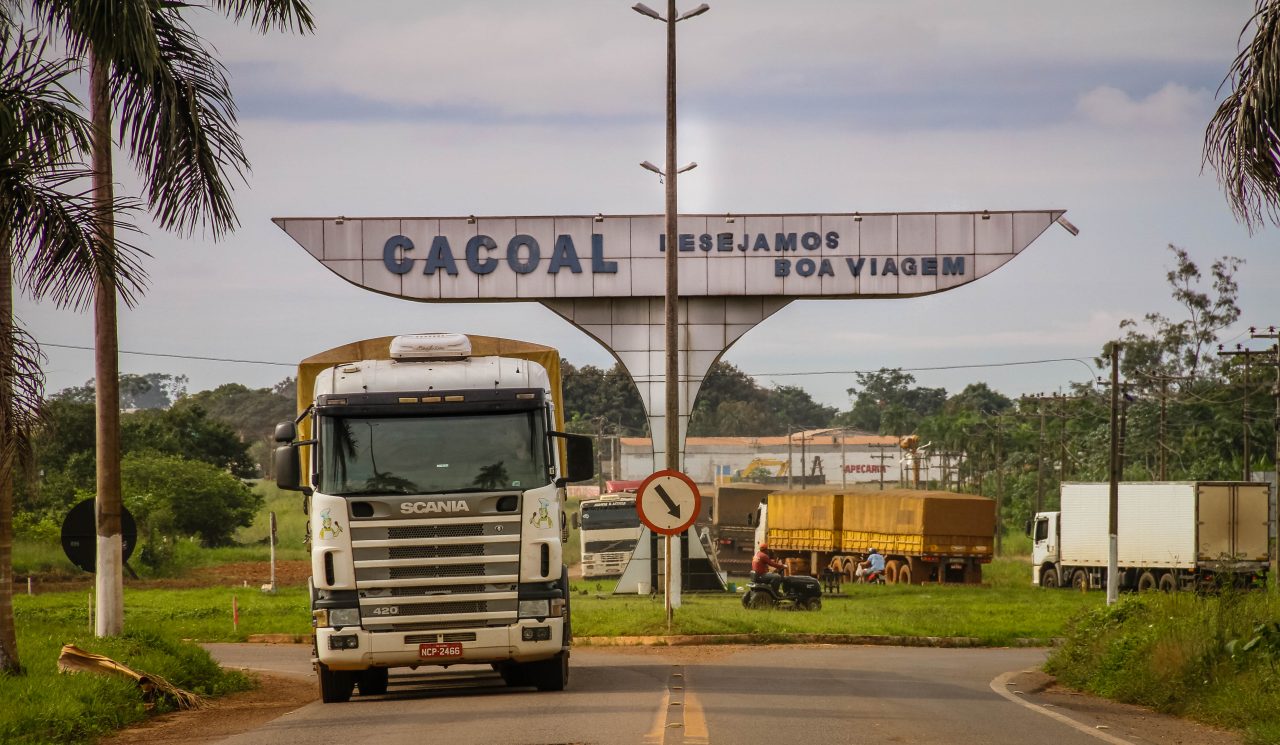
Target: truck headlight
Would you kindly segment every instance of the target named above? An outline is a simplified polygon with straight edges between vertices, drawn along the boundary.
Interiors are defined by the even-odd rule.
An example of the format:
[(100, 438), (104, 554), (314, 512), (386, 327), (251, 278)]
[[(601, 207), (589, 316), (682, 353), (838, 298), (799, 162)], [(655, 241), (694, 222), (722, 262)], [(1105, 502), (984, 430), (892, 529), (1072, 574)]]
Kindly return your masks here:
[(548, 599), (537, 599), (535, 600), (520, 600), (518, 604), (518, 615), (523, 618), (547, 618), (550, 614)]
[(335, 609), (318, 609), (312, 613), (317, 627), (344, 627), (361, 625), (360, 608), (337, 608)]

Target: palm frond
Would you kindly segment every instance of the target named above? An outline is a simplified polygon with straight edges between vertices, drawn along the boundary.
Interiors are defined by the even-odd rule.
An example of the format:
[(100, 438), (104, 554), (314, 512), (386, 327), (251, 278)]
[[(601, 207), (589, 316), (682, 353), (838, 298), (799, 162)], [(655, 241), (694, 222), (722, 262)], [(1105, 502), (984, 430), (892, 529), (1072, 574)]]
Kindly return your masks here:
[(147, 202), (158, 223), (166, 229), (187, 235), (203, 224), (216, 239), (238, 225), (228, 181), (229, 172), (243, 178), (249, 167), (236, 126), (235, 106), (224, 68), (173, 7), (156, 11), (151, 19), (160, 51), (160, 62), (154, 71), (130, 65), (128, 60), (113, 60), (111, 88), (118, 109), (120, 136), (132, 156), (143, 179)]
[(1253, 29), (1252, 39), (1240, 51), (1222, 85), (1231, 89), (1213, 116), (1206, 130), (1203, 160), (1214, 168), (1233, 212), (1251, 231), (1268, 219), (1273, 223), (1280, 221), (1280, 170), (1271, 154), (1275, 146), (1274, 132), (1280, 130), (1280, 0), (1256, 0), (1255, 12), (1241, 33), (1242, 44), (1249, 29)]
[[(150, 255), (129, 242), (115, 238), (113, 250), (108, 250), (96, 230), (96, 205), (90, 192), (68, 193), (68, 189), (92, 176), (89, 170), (67, 167), (32, 175), (23, 188), (0, 198), (14, 216), (15, 274), (20, 287), (36, 299), (49, 299), (58, 306), (83, 310), (92, 304), (95, 287), (102, 277), (110, 277), (122, 301), (132, 308), (146, 288), (146, 274), (141, 259)], [(120, 216), (140, 208), (135, 201), (119, 198), (114, 205), (115, 231), (138, 232), (137, 228)]]
[[(132, 306), (144, 285), (145, 276), (138, 257), (144, 254), (127, 242), (119, 242), (115, 251), (105, 249), (96, 233), (93, 206), (89, 193), (75, 191), (76, 185), (88, 182), (92, 174), (76, 161), (77, 154), (88, 142), (89, 125), (77, 111), (78, 104), (60, 81), (75, 68), (69, 62), (43, 59), (44, 44), (16, 29), (0, 27), (0, 148), (0, 233), (10, 237), (13, 270), (19, 284), (36, 298), (51, 298), (58, 306), (86, 307), (92, 299), (93, 287), (100, 277), (113, 277), (124, 301)], [(115, 210), (126, 213), (138, 206), (128, 200), (116, 200)], [(121, 221), (117, 227), (124, 232), (136, 231), (132, 224)]]
[(294, 28), (297, 33), (308, 33), (314, 29), (314, 21), (307, 3), (302, 0), (212, 0), (212, 7), (238, 22), (248, 17), (261, 33), (266, 33), (276, 28), (283, 32)]
[(47, 43), (15, 26), (0, 25), (0, 116), (6, 127), (0, 127), (0, 138), (21, 137), (22, 141), (16, 144), (28, 150), (43, 150), (45, 159), (54, 160), (55, 154), (86, 147), (89, 141), (89, 125), (78, 112), (79, 102), (61, 83), (64, 78), (79, 68), (72, 60), (46, 58)]
[(8, 400), (0, 403), (6, 404), (3, 419), (4, 432), (0, 432), (0, 463), (17, 463), (25, 469), (32, 465), (32, 436), (39, 421), (44, 388), (44, 375), (42, 369), (44, 357), (35, 340), (22, 328), (14, 324), (0, 327), (0, 390), (7, 393)]
[(28, 0), (34, 16), (65, 42), (70, 57), (85, 60), (91, 51), (101, 59), (113, 61), (125, 61), (134, 68), (150, 71), (158, 65), (160, 53), (152, 24), (156, 11), (173, 4), (168, 0)]

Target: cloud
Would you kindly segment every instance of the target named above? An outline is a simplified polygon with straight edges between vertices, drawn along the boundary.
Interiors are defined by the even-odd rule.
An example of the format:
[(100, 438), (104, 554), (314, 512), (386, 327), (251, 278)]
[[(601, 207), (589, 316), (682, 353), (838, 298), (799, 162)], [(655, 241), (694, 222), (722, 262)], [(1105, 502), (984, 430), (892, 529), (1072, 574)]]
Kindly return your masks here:
[(1205, 90), (1192, 90), (1175, 83), (1168, 83), (1159, 90), (1144, 98), (1135, 98), (1116, 88), (1108, 86), (1099, 86), (1079, 97), (1075, 110), (1084, 120), (1096, 124), (1113, 127), (1171, 128), (1180, 127), (1192, 121), (1205, 121), (1213, 97)]

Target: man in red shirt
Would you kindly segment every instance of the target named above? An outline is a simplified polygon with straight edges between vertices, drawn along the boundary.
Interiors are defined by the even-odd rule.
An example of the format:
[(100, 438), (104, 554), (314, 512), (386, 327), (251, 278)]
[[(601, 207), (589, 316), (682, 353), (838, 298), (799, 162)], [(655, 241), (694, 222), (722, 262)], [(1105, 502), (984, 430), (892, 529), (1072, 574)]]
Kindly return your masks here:
[(786, 564), (773, 560), (769, 553), (767, 544), (761, 543), (752, 561), (752, 573), (756, 582), (766, 584), (776, 593), (782, 578), (779, 574), (770, 572), (770, 568), (784, 569)]

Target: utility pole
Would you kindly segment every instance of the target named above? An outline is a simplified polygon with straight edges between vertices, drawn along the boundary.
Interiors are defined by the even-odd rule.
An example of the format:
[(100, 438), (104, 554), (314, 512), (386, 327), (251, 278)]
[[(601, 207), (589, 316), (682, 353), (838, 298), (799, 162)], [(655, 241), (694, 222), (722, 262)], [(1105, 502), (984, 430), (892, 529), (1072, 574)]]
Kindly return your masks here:
[[(1218, 350), (1219, 356), (1227, 357), (1242, 356), (1244, 360), (1244, 387), (1242, 408), (1243, 466), (1243, 481), (1252, 481), (1252, 476), (1250, 464), (1251, 459), (1249, 438), (1250, 412), (1249, 402), (1251, 379), (1251, 361), (1254, 356), (1264, 357), (1264, 362), (1259, 363), (1266, 367), (1268, 363), (1265, 358), (1271, 355), (1271, 350), (1256, 350), (1245, 348), (1238, 343), (1235, 350), (1224, 350), (1221, 344)], [(1269, 338), (1265, 335), (1255, 335), (1254, 338)], [(1255, 329), (1250, 327), (1251, 335)], [(1280, 407), (1277, 414), (1280, 418)]]
[[(1275, 326), (1269, 326), (1266, 334), (1257, 332), (1254, 327), (1250, 327), (1251, 338), (1276, 340), (1271, 349), (1273, 359), (1262, 364), (1269, 366), (1274, 366), (1276, 370), (1276, 381), (1272, 392), (1275, 400), (1275, 417), (1273, 421), (1274, 439), (1273, 459), (1274, 477), (1271, 492), (1270, 516), (1272, 557), (1271, 575), (1275, 579), (1280, 568), (1277, 541), (1277, 494), (1280, 490), (1280, 337)], [(1273, 589), (1277, 580), (1273, 579)]]
[(1045, 420), (1044, 399), (1044, 395), (1037, 395), (1040, 423), (1040, 429), (1038, 445), (1036, 512), (1042, 511), (1043, 507), (1043, 490), (1045, 431)]
[(1108, 566), (1106, 580), (1106, 603), (1113, 606), (1118, 600), (1118, 504), (1119, 468), (1119, 368), (1120, 341), (1113, 341), (1111, 351), (1111, 402), (1110, 425), (1110, 477), (1108, 530), (1109, 542)]

